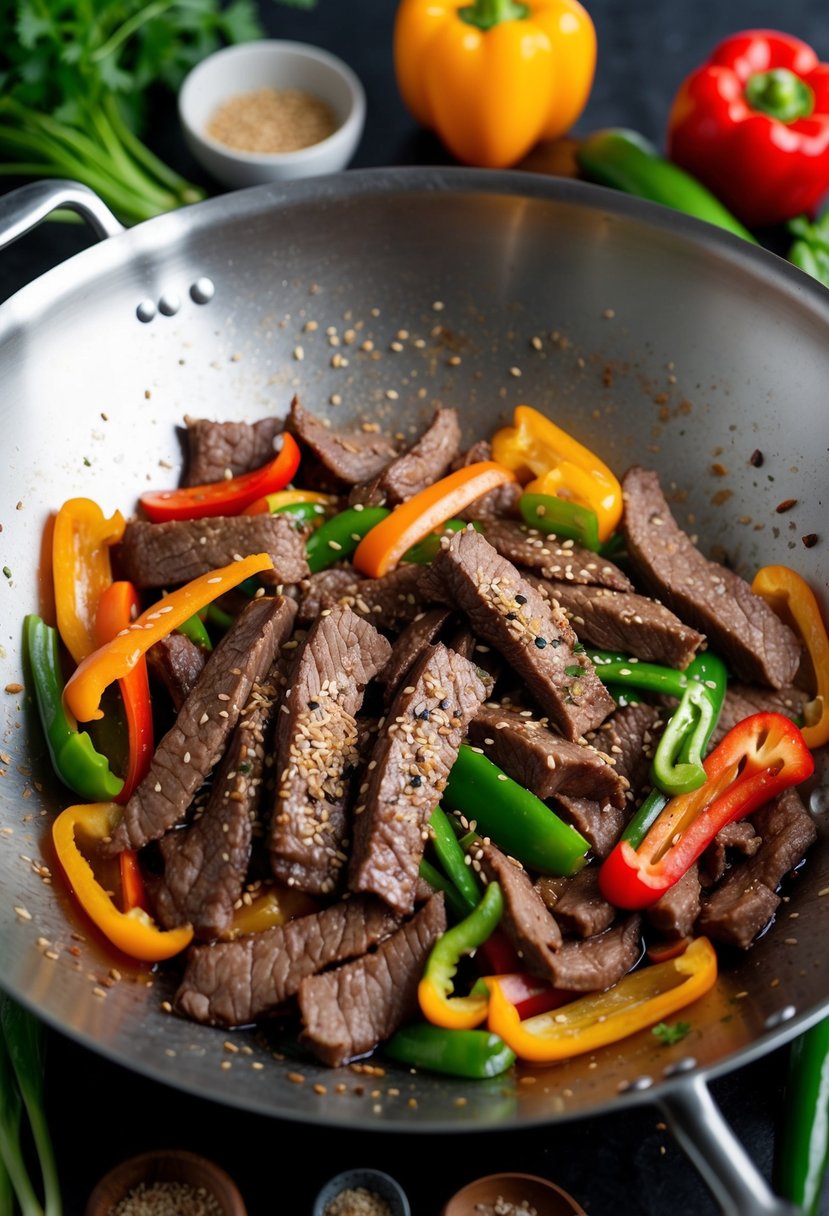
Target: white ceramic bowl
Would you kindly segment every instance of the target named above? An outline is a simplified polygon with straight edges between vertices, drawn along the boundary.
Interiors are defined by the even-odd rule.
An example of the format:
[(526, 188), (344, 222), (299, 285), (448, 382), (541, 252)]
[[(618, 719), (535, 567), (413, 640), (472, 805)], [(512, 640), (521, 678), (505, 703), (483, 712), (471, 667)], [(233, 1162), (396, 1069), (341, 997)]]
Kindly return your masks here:
[[(227, 47), (209, 56), (187, 74), (178, 97), (179, 115), (185, 139), (194, 157), (217, 181), (232, 188), (335, 172), (345, 168), (354, 154), (365, 123), (365, 94), (357, 75), (338, 57), (308, 44), (279, 40), (261, 40)], [(207, 135), (206, 129), (217, 107), (234, 96), (268, 87), (301, 89), (320, 98), (334, 110), (338, 124), (332, 135), (311, 146), (291, 152), (263, 154), (236, 150)]]

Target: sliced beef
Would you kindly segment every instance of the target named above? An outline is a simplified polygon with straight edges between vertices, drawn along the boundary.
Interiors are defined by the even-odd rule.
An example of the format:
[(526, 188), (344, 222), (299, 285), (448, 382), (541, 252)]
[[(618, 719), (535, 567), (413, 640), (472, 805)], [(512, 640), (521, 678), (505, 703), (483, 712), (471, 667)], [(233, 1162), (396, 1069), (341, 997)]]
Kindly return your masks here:
[(391, 461), (383, 472), (368, 482), (355, 486), (349, 497), (350, 503), (355, 504), (395, 506), (436, 482), (444, 475), (457, 454), (460, 441), (460, 427), (455, 409), (438, 407), (427, 430), (409, 450)]
[(563, 614), (554, 612), (547, 602), (487, 540), (471, 528), (456, 533), (440, 548), (428, 570), (428, 587), (444, 590), (467, 616), (476, 636), (496, 647), (520, 679), (524, 680), (541, 707), (565, 737), (574, 741), (602, 722), (614, 708), (614, 702), (604, 688), (586, 654), (573, 652), (577, 639)]
[(700, 879), (698, 867), (695, 863), (656, 903), (647, 908), (647, 918), (652, 927), (662, 936), (671, 940), (678, 940), (691, 936), (695, 922), (700, 911)]
[(201, 676), (179, 712), (176, 721), (157, 746), (148, 772), (126, 804), (122, 820), (114, 831), (106, 852), (117, 853), (127, 848), (138, 848), (164, 834), (184, 817), (192, 799), (221, 756), (255, 682), (261, 681), (271, 666), (281, 643), (289, 636), (293, 623), (296, 605), (282, 597), (265, 597), (251, 601), (208, 659)]
[[(524, 489), (518, 481), (511, 481), (503, 484), (474, 500), (459, 516), (465, 520), (474, 521), (492, 518), (520, 518), (518, 504)], [(492, 449), (488, 440), (479, 440), (452, 461), (452, 471), (480, 462), (492, 460)]]
[(392, 700), (409, 671), (434, 641), (452, 615), (449, 610), (442, 608), (434, 608), (421, 613), (403, 629), (394, 644), (390, 658), (379, 678), (385, 686), (385, 699), (387, 704)]
[(550, 958), (550, 970), (546, 977), (551, 981), (554, 987), (571, 992), (592, 992), (603, 991), (617, 983), (635, 966), (641, 956), (641, 916), (635, 914), (601, 933), (581, 940), (567, 940)]
[(339, 431), (329, 427), (304, 408), (295, 396), (286, 423), (286, 428), (307, 448), (312, 452), (336, 482), (349, 486), (369, 481), (380, 474), (397, 455), (397, 448), (393, 440), (379, 432)]
[(492, 843), (483, 843), (473, 850), (475, 869), (479, 867), (488, 882), (499, 882), (504, 900), (504, 911), (500, 926), (531, 973), (549, 978), (552, 956), (562, 945), (561, 930), (534, 886), (529, 875), (518, 862), (511, 859)]
[(584, 586), (574, 583), (548, 582), (551, 594), (565, 613), (580, 641), (605, 649), (619, 651), (642, 660), (680, 669), (686, 668), (705, 639), (703, 635), (687, 626), (665, 607), (653, 600), (631, 592), (617, 592), (605, 587)]
[(815, 826), (796, 790), (791, 788), (754, 814), (753, 823), (762, 841), (754, 856), (743, 862), (734, 864), (723, 879), (704, 899), (697, 925), (698, 931), (717, 941), (747, 948), (772, 917), (780, 902), (778, 888), (785, 875), (801, 862), (817, 836)]
[(711, 747), (715, 746), (729, 730), (746, 718), (758, 712), (777, 712), (794, 719), (800, 716), (809, 697), (803, 690), (793, 687), (777, 690), (731, 682), (727, 689), (725, 698), (719, 718), (711, 739)]
[(337, 602), (349, 606), (358, 614), (366, 617), (385, 630), (395, 631), (416, 618), (430, 602), (440, 602), (429, 599), (431, 585), (427, 583), (428, 567), (411, 563), (401, 565), (383, 576), (375, 579), (358, 579), (346, 593), (339, 596)]
[(475, 463), (492, 460), (492, 450), (490, 442), (485, 439), (478, 439), (469, 448), (457, 454), (451, 462), (451, 468), (453, 472)]
[(566, 822), (570, 824), (589, 842), (592, 851), (597, 858), (602, 859), (608, 855), (619, 838), (626, 824), (626, 813), (608, 803), (603, 804), (591, 799), (558, 794), (551, 801), (551, 807)]
[(614, 762), (616, 774), (626, 786), (628, 803), (634, 803), (647, 784), (652, 758), (661, 733), (660, 711), (644, 702), (619, 708), (600, 728), (588, 736), (588, 741)]
[(192, 825), (168, 832), (159, 843), (164, 865), (163, 877), (153, 893), (156, 916), (167, 929), (190, 922), (198, 939), (207, 940), (220, 936), (229, 926), (236, 903), (242, 895), (251, 853), (252, 831), (260, 803), (265, 772), (266, 749), (269, 745), (277, 685), (274, 667), (262, 684), (255, 682), (213, 782), (205, 809)]
[(781, 688), (792, 683), (800, 662), (800, 646), (795, 636), (761, 597), (754, 594), (747, 582), (728, 569), (705, 558), (676, 523), (661, 490), (656, 472), (633, 466), (623, 479), (624, 508), (623, 527), (630, 561), (644, 586), (689, 624), (706, 635), (711, 648), (724, 655), (739, 678)]
[(553, 914), (563, 934), (586, 939), (602, 932), (611, 925), (615, 917), (616, 910), (602, 895), (598, 886), (598, 869), (594, 866), (589, 866), (570, 877), (539, 877), (535, 883), (535, 887), (547, 907)]
[(612, 563), (570, 540), (559, 541), (556, 537), (541, 533), (525, 524), (507, 519), (485, 519), (484, 532), (487, 539), (500, 554), (516, 566), (523, 567), (548, 580), (594, 586), (603, 586), (620, 591), (633, 591), (632, 584), (625, 574)]
[(370, 899), (351, 898), (273, 928), (225, 942), (193, 947), (188, 953), (185, 970), (174, 1001), (176, 1010), (199, 1022), (228, 1027), (244, 1025), (272, 1013), (297, 993), (303, 980), (322, 969), (361, 956), (395, 931), (399, 922), (381, 902)]
[(352, 781), (357, 770), (359, 757), (356, 715), (362, 704), (366, 686), (386, 664), (391, 654), (391, 645), (374, 627), (346, 608), (334, 607), (312, 626), (290, 675), (291, 684), (282, 702), (277, 731), (276, 792), (269, 839), (272, 870), (277, 877), (311, 894), (329, 894), (335, 890), (347, 856), (348, 821), (347, 808)]
[(141, 588), (169, 587), (187, 582), (216, 568), (231, 564), (238, 557), (267, 552), (271, 557), (275, 568), (259, 576), (272, 584), (297, 582), (308, 574), (303, 537), (285, 515), (214, 517), (197, 520), (170, 521), (158, 524), (134, 519), (127, 524), (118, 552), (125, 577)]
[(366, 788), (361, 790), (361, 803), (355, 810), (353, 844), (348, 879), (351, 890), (375, 893), (397, 912), (409, 913), (413, 906), (419, 864), (423, 853), (425, 825), (440, 798), (469, 723), (487, 693), (473, 665), (441, 644), (436, 644), (421, 658), (392, 704), (372, 752)]
[(522, 713), (485, 705), (478, 712), (469, 729), (469, 742), (482, 749), (487, 757), (544, 801), (560, 791), (571, 795), (588, 797), (600, 802), (610, 802), (621, 809), (625, 804), (625, 787), (612, 765), (591, 746), (572, 742), (545, 728), (541, 722)]
[(405, 924), (379, 946), (376, 951), (334, 970), (303, 980), (298, 993), (303, 1025), (301, 1039), (323, 1063), (336, 1067), (370, 1051), (418, 1013), (417, 988), (431, 949), (447, 927), (442, 894), (436, 894)]
[(283, 421), (270, 417), (251, 423), (239, 421), (218, 422), (185, 416), (187, 449), (188, 457), (182, 485), (191, 486), (216, 482), (250, 472), (263, 466), (273, 460), (275, 455), (274, 439), (283, 429)]
[(176, 712), (180, 709), (199, 677), (207, 659), (207, 653), (181, 633), (174, 632), (156, 642), (146, 653), (150, 676), (167, 690)]
[(319, 616), (323, 609), (331, 607), (343, 597), (354, 593), (359, 578), (351, 564), (339, 564), (309, 575), (300, 582), (297, 589), (298, 601), (297, 624), (303, 626), (312, 624)]
[(750, 820), (744, 819), (725, 825), (705, 851), (700, 860), (700, 876), (703, 886), (710, 887), (719, 881), (726, 871), (729, 858), (729, 851), (739, 853), (746, 857), (754, 856), (761, 843), (761, 838), (756, 832)]

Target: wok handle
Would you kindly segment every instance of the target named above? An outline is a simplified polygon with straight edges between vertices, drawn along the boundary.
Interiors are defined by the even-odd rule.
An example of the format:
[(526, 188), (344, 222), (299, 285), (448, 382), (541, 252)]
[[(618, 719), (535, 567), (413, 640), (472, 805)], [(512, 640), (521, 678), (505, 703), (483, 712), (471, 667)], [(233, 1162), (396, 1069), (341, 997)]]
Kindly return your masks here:
[(661, 1098), (659, 1104), (673, 1133), (719, 1202), (723, 1216), (797, 1216), (798, 1209), (774, 1194), (723, 1116), (702, 1077), (690, 1076), (679, 1082)]
[(25, 185), (0, 197), (0, 249), (9, 245), (39, 225), (55, 210), (66, 209), (76, 212), (87, 222), (99, 239), (115, 236), (124, 231), (124, 227), (95, 193), (81, 183), (59, 179), (47, 179)]

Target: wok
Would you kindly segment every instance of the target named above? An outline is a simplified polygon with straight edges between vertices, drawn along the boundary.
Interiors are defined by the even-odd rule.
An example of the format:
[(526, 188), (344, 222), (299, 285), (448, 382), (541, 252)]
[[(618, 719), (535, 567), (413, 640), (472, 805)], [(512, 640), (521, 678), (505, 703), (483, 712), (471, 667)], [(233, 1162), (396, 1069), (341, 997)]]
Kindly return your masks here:
[[(72, 183), (41, 183), (6, 197), (0, 205), (0, 244), (16, 238), (60, 205), (80, 211), (106, 239), (30, 284), (0, 308), (0, 361), (6, 473), (1, 490), (3, 626), (0, 686), (24, 682), (19, 623), (38, 604), (43, 566), (41, 539), (48, 512), (70, 495), (92, 495), (107, 509), (131, 510), (141, 489), (172, 484), (181, 458), (175, 429), (184, 414), (245, 419), (286, 411), (292, 393), (341, 422), (370, 417), (393, 429), (419, 426), (437, 398), (461, 407), (468, 439), (487, 433), (523, 400), (547, 409), (619, 471), (635, 461), (656, 465), (704, 547), (749, 573), (769, 561), (791, 564), (824, 594), (829, 572), (826, 542), (807, 550), (799, 538), (825, 526), (829, 294), (778, 258), (697, 221), (593, 186), (517, 173), (406, 169), (369, 171), (230, 194), (124, 231), (94, 196)], [(728, 1213), (784, 1213), (708, 1096), (706, 1080), (770, 1051), (829, 1011), (829, 971), (822, 962), (829, 917), (825, 772), (809, 793), (821, 838), (789, 893), (796, 934), (781, 924), (740, 957), (724, 957), (718, 986), (688, 1014), (693, 1030), (681, 1044), (666, 1049), (646, 1032), (600, 1052), (537, 1073), (536, 1084), (461, 1081), (388, 1069), (359, 1095), (352, 1085), (334, 1100), (332, 1073), (303, 1059), (304, 1086), (290, 1082), (297, 1051), (259, 1030), (240, 1033), (261, 1069), (221, 1070), (225, 1034), (165, 1015), (160, 1006), (174, 986), (169, 971), (151, 975), (110, 954), (72, 908), (52, 868), (47, 829), (58, 799), (28, 696), (3, 696), (2, 779), (0, 783), (0, 984), (48, 1023), (119, 1064), (182, 1090), (263, 1115), (376, 1130), (447, 1131), (538, 1125), (650, 1102), (658, 1103)], [(333, 367), (325, 330), (357, 326), (382, 357), (343, 347), (349, 365)], [(387, 349), (400, 328), (426, 341), (396, 354)], [(774, 509), (786, 497), (798, 502), (787, 515)], [(761, 470), (748, 461), (758, 447), (766, 456)], [(121, 979), (102, 987), (114, 964)]]

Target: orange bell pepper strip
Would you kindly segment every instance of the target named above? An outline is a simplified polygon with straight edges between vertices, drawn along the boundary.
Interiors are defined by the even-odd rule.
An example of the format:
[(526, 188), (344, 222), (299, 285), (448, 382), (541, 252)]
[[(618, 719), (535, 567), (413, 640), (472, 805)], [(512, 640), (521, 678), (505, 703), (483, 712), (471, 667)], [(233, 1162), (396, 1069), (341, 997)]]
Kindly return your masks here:
[(75, 897), (88, 916), (108, 939), (126, 955), (144, 962), (156, 962), (176, 956), (189, 945), (194, 936), (190, 925), (168, 930), (161, 929), (141, 907), (134, 906), (127, 911), (121, 911), (96, 877), (92, 866), (79, 845), (78, 836), (92, 848), (110, 836), (121, 818), (122, 809), (114, 803), (93, 803), (67, 807), (53, 822), (52, 835), (57, 856)]
[(620, 482), (599, 457), (536, 409), (521, 404), (514, 410), (514, 425), (497, 430), (492, 440), (493, 459), (515, 472), (519, 480), (526, 482), (525, 489), (528, 493), (549, 495), (571, 500), (595, 511), (598, 520), (599, 540), (603, 542), (613, 533), (622, 515), (622, 494)]
[(257, 499), (242, 511), (243, 515), (267, 514), (276, 512), (287, 506), (304, 503), (328, 507), (333, 507), (337, 501), (337, 497), (331, 494), (315, 491), (299, 489), (286, 489), (265, 495)]
[(714, 985), (717, 975), (717, 955), (707, 938), (694, 939), (681, 956), (630, 973), (607, 991), (587, 995), (551, 1011), (522, 1020), (496, 975), (485, 979), (490, 992), (488, 1028), (501, 1037), (520, 1059), (540, 1063), (555, 1062), (598, 1049), (660, 1022), (702, 996)]
[(98, 504), (88, 498), (75, 498), (65, 501), (55, 517), (52, 542), (52, 563), (57, 625), (60, 636), (77, 664), (96, 648), (95, 619), (101, 594), (112, 582), (109, 547), (122, 539), (126, 521), (118, 510), (107, 520)]
[(752, 591), (765, 599), (776, 613), (799, 634), (812, 669), (815, 697), (804, 708), (805, 725), (800, 730), (809, 749), (815, 749), (829, 742), (829, 638), (816, 596), (807, 582), (794, 570), (781, 564), (760, 568), (752, 582)]
[(515, 480), (514, 474), (507, 468), (493, 461), (484, 461), (471, 464), (452, 473), (403, 502), (363, 537), (355, 550), (352, 561), (356, 569), (368, 577), (378, 578), (394, 568), (409, 548), (458, 514), (482, 495), (499, 486)]
[(78, 721), (101, 719), (100, 701), (104, 691), (109, 684), (128, 675), (153, 644), (170, 633), (204, 607), (252, 575), (273, 567), (272, 559), (268, 553), (259, 553), (202, 575), (160, 599), (112, 639), (85, 658), (66, 683), (63, 693), (64, 703)]

